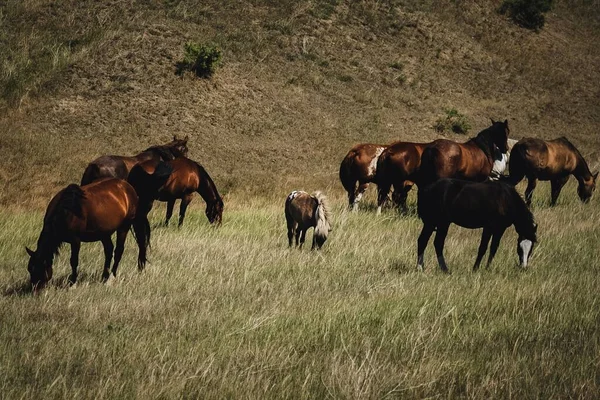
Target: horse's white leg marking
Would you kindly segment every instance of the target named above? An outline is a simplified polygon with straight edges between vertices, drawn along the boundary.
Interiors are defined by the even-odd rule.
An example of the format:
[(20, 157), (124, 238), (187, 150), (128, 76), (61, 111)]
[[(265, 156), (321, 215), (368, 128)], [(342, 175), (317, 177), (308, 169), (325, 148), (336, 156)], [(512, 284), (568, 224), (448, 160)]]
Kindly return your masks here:
[(529, 256), (532, 249), (533, 244), (531, 240), (525, 239), (519, 243), (519, 246), (521, 250), (521, 267), (526, 268), (527, 266)]
[(421, 272), (424, 271), (424, 254), (420, 254), (418, 255), (417, 270)]
[(382, 208), (380, 204), (377, 208), (376, 214), (379, 215), (381, 214), (382, 210)]

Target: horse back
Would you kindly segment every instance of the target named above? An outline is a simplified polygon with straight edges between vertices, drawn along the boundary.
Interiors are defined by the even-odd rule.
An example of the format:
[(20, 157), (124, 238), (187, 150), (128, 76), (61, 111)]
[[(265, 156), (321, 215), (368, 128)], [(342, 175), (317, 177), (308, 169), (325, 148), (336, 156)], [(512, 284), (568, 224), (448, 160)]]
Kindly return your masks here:
[(316, 209), (318, 205), (316, 199), (307, 193), (299, 191), (295, 191), (290, 194), (286, 200), (285, 211), (286, 215), (290, 217), (302, 228), (307, 228), (316, 225), (315, 219)]
[(200, 185), (201, 178), (199, 173), (197, 164), (193, 161), (184, 157), (180, 157), (167, 162), (173, 169), (171, 174), (159, 192), (159, 199), (163, 200), (167, 200), (170, 198), (180, 198), (184, 195), (197, 191)]
[(559, 176), (567, 175), (573, 172), (577, 168), (579, 156), (572, 144), (563, 138), (547, 141), (535, 138), (525, 138), (516, 143), (511, 152), (511, 163), (513, 155), (515, 158), (514, 165), (518, 164), (523, 169), (525, 174), (529, 176), (533, 176), (541, 180), (549, 180)]
[(130, 222), (135, 218), (137, 207), (138, 197), (133, 187), (127, 182), (123, 180), (114, 178), (106, 178), (81, 187), (84, 195), (81, 203), (82, 213), (81, 217), (71, 215), (69, 223), (71, 230), (78, 233), (82, 240), (87, 241), (93, 241), (98, 240), (102, 235), (109, 234), (115, 231), (127, 221)]
[(127, 179), (129, 171), (137, 162), (135, 158), (111, 155), (106, 155), (98, 158), (89, 163), (85, 170), (81, 181), (81, 185), (86, 185), (103, 178), (112, 178)]

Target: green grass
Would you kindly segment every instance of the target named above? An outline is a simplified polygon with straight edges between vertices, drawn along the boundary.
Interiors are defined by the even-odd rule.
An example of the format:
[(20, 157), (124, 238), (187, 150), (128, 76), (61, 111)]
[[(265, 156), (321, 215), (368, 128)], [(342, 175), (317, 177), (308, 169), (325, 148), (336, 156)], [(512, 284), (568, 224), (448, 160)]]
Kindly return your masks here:
[[(547, 185), (540, 184), (534, 198), (535, 215), (539, 224), (540, 241), (528, 270), (517, 269), (516, 234), (512, 228), (506, 234), (491, 269), (471, 273), (480, 233), (451, 226), (445, 252), (452, 276), (442, 274), (436, 264), (432, 242), (426, 252), (426, 273), (416, 272), (416, 238), (421, 226), (418, 218), (389, 211), (378, 217), (368, 210), (350, 214), (342, 210), (343, 198), (334, 196), (334, 230), (321, 252), (288, 250), (282, 204), (261, 198), (227, 202), (223, 225), (217, 230), (207, 224), (200, 199), (193, 202), (183, 229), (155, 227), (149, 267), (140, 275), (135, 268), (135, 249), (130, 236), (117, 280), (101, 284), (101, 245), (85, 244), (81, 251), (80, 280), (73, 289), (63, 286), (69, 271), (67, 246), (56, 263), (54, 284), (37, 297), (22, 291), (27, 279), (25, 245), (35, 245), (43, 214), (1, 212), (0, 217), (0, 372), (0, 391), (4, 397), (163, 398), (247, 398), (408, 398), (423, 397), (518, 398), (595, 397), (599, 391), (600, 317), (597, 296), (599, 264), (597, 258), (600, 210), (597, 199), (587, 206), (577, 202), (572, 181), (554, 209), (547, 206)], [(163, 205), (152, 213), (153, 226), (163, 219)]]

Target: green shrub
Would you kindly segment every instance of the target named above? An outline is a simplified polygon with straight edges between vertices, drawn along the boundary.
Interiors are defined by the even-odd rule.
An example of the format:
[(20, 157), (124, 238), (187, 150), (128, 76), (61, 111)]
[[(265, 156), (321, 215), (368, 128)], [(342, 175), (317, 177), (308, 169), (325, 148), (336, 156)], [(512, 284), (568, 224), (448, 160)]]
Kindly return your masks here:
[(460, 113), (455, 109), (445, 109), (446, 116), (438, 119), (433, 127), (439, 132), (451, 131), (459, 134), (466, 134), (470, 130), (471, 126), (466, 116)]
[(554, 0), (504, 0), (499, 10), (503, 14), (507, 14), (518, 24), (528, 29), (532, 29), (537, 31), (543, 27), (545, 22), (544, 13), (549, 11), (552, 7)]
[(222, 60), (222, 52), (215, 44), (200, 44), (192, 42), (189, 42), (184, 45), (184, 58), (182, 62), (178, 63), (178, 73), (181, 74), (187, 70), (194, 72), (198, 77), (211, 77)]

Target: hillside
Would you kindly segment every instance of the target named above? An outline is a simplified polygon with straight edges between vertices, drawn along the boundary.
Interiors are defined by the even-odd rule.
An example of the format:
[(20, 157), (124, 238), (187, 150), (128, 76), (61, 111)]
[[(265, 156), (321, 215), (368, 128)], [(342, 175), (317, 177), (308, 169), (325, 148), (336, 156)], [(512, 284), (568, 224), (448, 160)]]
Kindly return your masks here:
[[(153, 144), (168, 141), (173, 134), (190, 136), (190, 156), (203, 164), (228, 198), (250, 195), (282, 197), (292, 188), (326, 188), (335, 195), (342, 195), (336, 172), (340, 161), (351, 145), (358, 142), (388, 142), (398, 139), (424, 141), (439, 136), (431, 127), (447, 108), (454, 108), (471, 119), (471, 135), (487, 126), (490, 117), (509, 120), (513, 137), (536, 136), (549, 138), (567, 135), (596, 167), (600, 158), (600, 86), (600, 13), (591, 1), (558, 1), (539, 34), (519, 27), (497, 11), (500, 1), (306, 1), (110, 1), (3, 1), (0, 29), (1, 67), (0, 160), (1, 204), (42, 207), (57, 188), (79, 180), (86, 163), (101, 154), (133, 154)], [(184, 42), (215, 42), (224, 50), (223, 64), (211, 80), (175, 75), (176, 63), (182, 59)], [(459, 142), (467, 139), (463, 136), (448, 135)]]

